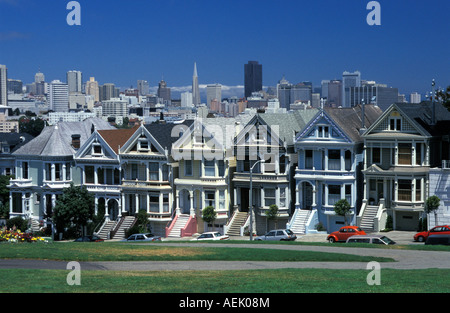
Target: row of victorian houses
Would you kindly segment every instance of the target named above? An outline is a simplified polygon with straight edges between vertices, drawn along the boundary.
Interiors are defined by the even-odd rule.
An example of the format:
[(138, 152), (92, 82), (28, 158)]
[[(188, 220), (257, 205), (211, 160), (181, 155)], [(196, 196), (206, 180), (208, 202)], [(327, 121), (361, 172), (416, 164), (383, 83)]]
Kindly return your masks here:
[[(58, 197), (72, 183), (85, 186), (95, 197), (95, 208), (105, 207), (105, 227), (134, 214), (143, 209), (148, 213), (152, 233), (164, 236), (188, 236), (198, 232), (215, 229), (231, 235), (244, 235), (251, 220), (255, 223), (253, 229), (259, 234), (273, 227), (288, 227), (298, 233), (314, 232), (321, 229), (331, 232), (343, 226), (344, 218), (335, 214), (333, 207), (338, 200), (347, 199), (353, 211), (347, 219), (353, 224), (375, 231), (383, 229), (388, 215), (392, 216), (395, 230), (415, 230), (424, 211), (424, 201), (430, 195), (440, 193), (440, 199), (447, 199), (446, 166), (449, 159), (450, 114), (442, 105), (424, 102), (420, 104), (397, 103), (390, 106), (384, 113), (375, 105), (368, 105), (345, 108), (306, 109), (287, 113), (263, 113), (239, 115), (235, 118), (212, 118), (166, 123), (162, 115), (159, 122), (127, 129), (116, 129), (100, 119), (91, 119), (75, 123), (62, 122), (55, 126), (47, 126), (39, 136), (22, 145), (10, 154), (15, 166), (15, 178), (10, 181), (10, 216), (22, 216), (36, 221), (49, 220)], [(212, 226), (202, 221), (202, 209), (212, 205), (218, 215)], [(279, 207), (279, 215), (276, 221), (267, 221), (265, 213), (273, 203)], [(442, 219), (449, 218), (447, 202), (442, 200)], [(254, 218), (248, 219), (252, 198)]]

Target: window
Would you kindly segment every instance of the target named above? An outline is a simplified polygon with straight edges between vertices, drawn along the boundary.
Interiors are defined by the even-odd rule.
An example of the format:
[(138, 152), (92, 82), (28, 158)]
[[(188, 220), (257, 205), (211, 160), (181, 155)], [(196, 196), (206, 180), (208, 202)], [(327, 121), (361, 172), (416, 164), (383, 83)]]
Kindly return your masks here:
[(341, 199), (341, 186), (339, 185), (328, 185), (328, 205), (333, 205)]
[(220, 177), (224, 177), (225, 175), (225, 164), (224, 160), (218, 160), (218, 167), (219, 175)]
[(168, 213), (169, 211), (169, 196), (168, 194), (164, 194), (163, 197), (163, 213)]
[(281, 157), (280, 155), (279, 166), (279, 173), (281, 174), (285, 174), (286, 170), (286, 157), (287, 156), (283, 155)]
[(390, 118), (389, 123), (389, 130), (394, 131), (401, 131), (401, 125), (402, 123), (401, 118), (397, 117), (395, 118)]
[(138, 150), (141, 151), (147, 151), (151, 150), (149, 148), (149, 143), (147, 139), (145, 138), (140, 138), (138, 142)]
[(411, 180), (398, 180), (398, 201), (411, 201), (411, 189), (412, 187)]
[(28, 179), (29, 177), (29, 166), (28, 162), (22, 162), (22, 179)]
[(351, 171), (352, 167), (352, 152), (350, 150), (346, 150), (345, 153), (345, 170), (347, 171)]
[(92, 147), (93, 149), (93, 154), (96, 155), (101, 155), (102, 153), (102, 148), (100, 144), (96, 143), (95, 144), (94, 143)]
[(70, 163), (66, 163), (66, 175), (65, 179), (68, 181), (71, 180), (71, 165)]
[(411, 143), (399, 143), (398, 146), (398, 164), (403, 165), (411, 165), (412, 163), (412, 147)]
[(318, 137), (321, 138), (329, 138), (329, 127), (327, 126), (318, 126)]
[(154, 181), (159, 181), (159, 163), (155, 162), (150, 162), (149, 165), (149, 180)]
[(415, 151), (416, 155), (416, 165), (422, 165), (422, 144), (420, 143), (416, 143), (416, 147)]
[(150, 212), (158, 213), (159, 211), (159, 195), (155, 195), (157, 194), (153, 195), (150, 195)]
[(376, 147), (373, 147), (372, 150), (372, 163), (375, 164), (380, 164), (381, 162), (381, 149)]
[[(94, 166), (85, 166), (85, 183), (88, 184), (94, 184)], [(47, 175), (50, 172), (46, 170)], [(47, 164), (45, 165), (49, 165), (51, 164)], [(51, 176), (51, 171), (50, 174)]]
[(286, 188), (281, 188), (280, 191), (280, 207), (286, 207)]
[(98, 184), (105, 184), (104, 177), (104, 169), (102, 168), (98, 168), (97, 172), (97, 176)]
[(345, 185), (345, 198), (351, 206), (352, 202), (352, 185)]
[(215, 161), (213, 160), (204, 160), (204, 174), (205, 176), (214, 177), (215, 175)]
[(416, 179), (415, 188), (416, 188), (415, 201), (420, 202), (422, 200), (421, 193), (421, 179)]
[(265, 199), (264, 197), (265, 202), (264, 206), (268, 207), (271, 205), (276, 204), (276, 190), (273, 188), (266, 188), (268, 189), (264, 189), (264, 193)]
[(193, 171), (192, 160), (186, 160), (184, 161), (185, 169), (185, 176), (191, 176), (193, 175)]
[(138, 179), (138, 165), (136, 164), (131, 164), (131, 176), (130, 178), (134, 180)]
[(305, 169), (312, 169), (313, 167), (313, 151), (311, 150), (305, 150)]
[(211, 206), (214, 207), (215, 205), (215, 191), (205, 191), (205, 207)]
[(62, 179), (62, 168), (61, 164), (57, 163), (53, 165), (55, 165), (55, 180), (57, 181), (61, 181)]
[(225, 190), (219, 190), (219, 208), (220, 210), (224, 210), (225, 208)]
[(163, 181), (168, 181), (169, 179), (169, 168), (168, 164), (164, 164), (163, 163), (162, 168)]
[(328, 150), (328, 170), (340, 170), (341, 168), (340, 154), (340, 150)]

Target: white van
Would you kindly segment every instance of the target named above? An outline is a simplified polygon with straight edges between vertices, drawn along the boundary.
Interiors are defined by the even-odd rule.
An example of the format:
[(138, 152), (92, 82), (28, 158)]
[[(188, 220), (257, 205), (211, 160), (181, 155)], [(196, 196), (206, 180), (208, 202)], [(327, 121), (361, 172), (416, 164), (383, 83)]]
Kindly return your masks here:
[(352, 236), (347, 239), (346, 243), (360, 243), (379, 244), (390, 245), (395, 244), (395, 242), (389, 238), (383, 235), (354, 235), (356, 236)]

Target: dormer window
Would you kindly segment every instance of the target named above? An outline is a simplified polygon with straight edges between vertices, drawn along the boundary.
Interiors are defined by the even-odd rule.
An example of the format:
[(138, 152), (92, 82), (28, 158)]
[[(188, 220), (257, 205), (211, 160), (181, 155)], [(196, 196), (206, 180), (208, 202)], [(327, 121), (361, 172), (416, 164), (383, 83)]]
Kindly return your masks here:
[(140, 140), (139, 138), (138, 145), (138, 150), (141, 151), (147, 151), (151, 150), (149, 148), (149, 143), (147, 139), (145, 138), (141, 138)]
[(328, 138), (329, 136), (329, 127), (327, 126), (318, 126), (318, 137), (321, 138)]
[(98, 156), (102, 155), (102, 146), (98, 143), (94, 143), (92, 147), (93, 151), (92, 152), (94, 156)]
[(390, 122), (389, 130), (394, 131), (401, 131), (402, 127), (402, 121), (400, 117), (391, 117), (389, 122)]

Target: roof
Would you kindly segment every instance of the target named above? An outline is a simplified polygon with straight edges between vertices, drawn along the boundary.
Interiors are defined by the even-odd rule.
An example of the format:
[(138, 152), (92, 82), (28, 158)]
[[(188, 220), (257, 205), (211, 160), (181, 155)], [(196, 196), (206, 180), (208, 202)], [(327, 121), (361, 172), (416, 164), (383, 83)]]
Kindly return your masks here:
[(188, 128), (195, 122), (192, 120), (185, 120), (180, 123), (161, 123), (157, 122), (145, 125), (145, 127), (155, 139), (161, 146), (163, 148), (168, 150), (169, 154), (171, 153), (172, 145), (175, 141), (179, 139), (179, 136), (172, 136), (172, 129), (177, 126), (183, 125)]
[(30, 141), (35, 137), (27, 133), (0, 133), (0, 141), (1, 143), (5, 143), (12, 148), (11, 152), (13, 152), (22, 146)]
[[(337, 108), (325, 107), (324, 110), (329, 117), (347, 134), (353, 142), (357, 142), (362, 141), (360, 130), (362, 127), (362, 105), (356, 105), (358, 106), (347, 108)], [(383, 112), (378, 106), (374, 105), (366, 104), (364, 107), (364, 128), (368, 128), (381, 116)]]
[(436, 124), (431, 126), (432, 122), (431, 118), (433, 114), (432, 105), (431, 101), (424, 101), (418, 104), (404, 103), (396, 103), (395, 105), (400, 111), (406, 115), (412, 120), (416, 122), (419, 126), (427, 135), (432, 136), (440, 136), (450, 134), (450, 113), (446, 107), (439, 103), (435, 103), (435, 110)]
[(99, 135), (103, 138), (114, 151), (117, 154), (119, 154), (119, 150), (127, 141), (134, 133), (139, 127), (139, 125), (135, 125), (133, 128), (125, 129), (114, 129), (100, 130), (98, 131)]
[(103, 129), (115, 129), (107, 122), (98, 118), (90, 118), (80, 122), (61, 122), (53, 126), (48, 126), (44, 128), (40, 135), (35, 138), (18, 149), (12, 154), (17, 155), (53, 156), (71, 156), (75, 153), (75, 149), (71, 146), (72, 139), (72, 135), (79, 134), (81, 143), (87, 141), (91, 134), (93, 128), (100, 130)]
[(263, 113), (258, 115), (269, 127), (274, 128), (274, 126), (278, 126), (278, 136), (283, 142), (289, 146), (294, 144), (295, 137), (296, 133), (302, 130), (317, 113), (319, 111), (314, 108), (312, 109), (300, 110), (296, 110), (290, 113)]

